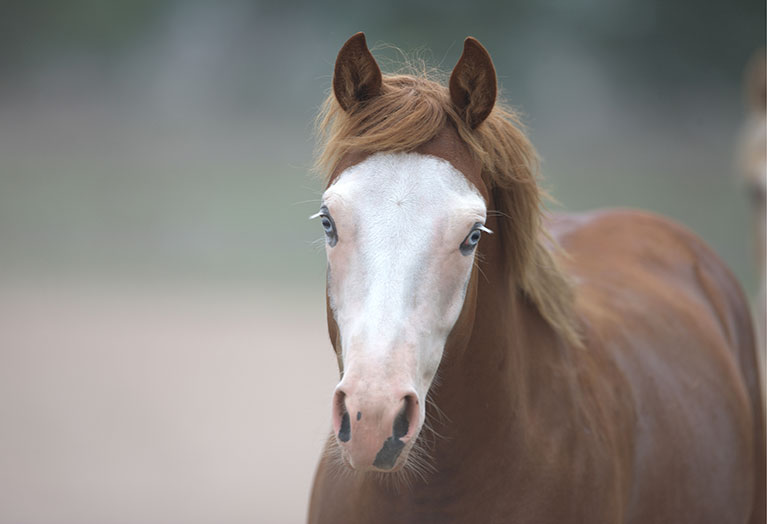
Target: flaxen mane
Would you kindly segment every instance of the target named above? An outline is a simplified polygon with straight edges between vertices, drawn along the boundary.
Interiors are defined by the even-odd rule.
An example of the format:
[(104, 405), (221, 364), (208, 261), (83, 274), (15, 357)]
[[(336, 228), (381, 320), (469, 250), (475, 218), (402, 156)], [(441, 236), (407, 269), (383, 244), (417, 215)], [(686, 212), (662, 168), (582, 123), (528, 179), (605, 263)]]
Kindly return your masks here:
[(325, 175), (327, 181), (345, 153), (352, 151), (374, 152), (379, 151), (405, 152), (413, 150), (433, 139), (446, 125), (452, 125), (482, 164), (484, 181), (492, 195), (496, 209), (490, 211), (498, 214), (502, 240), (506, 248), (506, 260), (511, 280), (537, 307), (544, 318), (571, 342), (578, 343), (577, 323), (573, 311), (573, 290), (558, 266), (551, 252), (558, 249), (542, 225), (542, 193), (537, 184), (538, 158), (535, 150), (523, 132), (518, 115), (497, 102), (488, 118), (475, 129), (464, 122), (454, 108), (447, 88), (423, 75), (386, 75), (383, 79), (382, 94), (344, 111), (331, 93), (327, 98), (318, 117), (319, 148), (316, 164), (317, 170)]

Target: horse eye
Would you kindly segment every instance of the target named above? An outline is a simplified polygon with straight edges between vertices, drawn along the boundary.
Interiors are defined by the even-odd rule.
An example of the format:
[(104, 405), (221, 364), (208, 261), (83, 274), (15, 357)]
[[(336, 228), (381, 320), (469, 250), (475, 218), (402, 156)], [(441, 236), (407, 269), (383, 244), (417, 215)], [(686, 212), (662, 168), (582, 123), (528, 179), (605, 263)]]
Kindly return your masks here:
[[(321, 214), (321, 223), (326, 236), (327, 242), (330, 247), (334, 247), (338, 241), (338, 237), (336, 229), (335, 224), (332, 218), (329, 214)], [(325, 208), (323, 211), (326, 213), (328, 212)]]
[(329, 247), (334, 247), (338, 241), (338, 237), (335, 224), (329, 212), (327, 207), (323, 205), (319, 212), (309, 217), (310, 221), (312, 219), (321, 218), (321, 223), (325, 233)]
[(476, 224), (474, 229), (470, 232), (464, 240), (459, 247), (460, 252), (464, 255), (468, 255), (473, 252), (477, 245), (481, 237), (481, 231)]

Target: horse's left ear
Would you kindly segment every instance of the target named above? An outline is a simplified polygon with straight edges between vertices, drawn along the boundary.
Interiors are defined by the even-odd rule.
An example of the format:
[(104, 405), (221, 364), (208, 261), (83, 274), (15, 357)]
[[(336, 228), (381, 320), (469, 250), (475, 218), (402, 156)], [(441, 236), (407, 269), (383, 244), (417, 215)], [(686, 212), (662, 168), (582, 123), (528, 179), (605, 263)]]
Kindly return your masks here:
[(364, 33), (360, 32), (348, 39), (339, 52), (336, 60), (333, 79), (333, 88), (335, 96), (341, 107), (346, 111), (356, 104), (377, 96), (381, 92), (382, 84), (382, 73), (366, 44)]
[(451, 100), (468, 125), (473, 129), (483, 122), (489, 115), (495, 103), (497, 93), (496, 76), (495, 70), (489, 54), (483, 46), (475, 39), (467, 36), (464, 43), (464, 50), (450, 77), (449, 86)]

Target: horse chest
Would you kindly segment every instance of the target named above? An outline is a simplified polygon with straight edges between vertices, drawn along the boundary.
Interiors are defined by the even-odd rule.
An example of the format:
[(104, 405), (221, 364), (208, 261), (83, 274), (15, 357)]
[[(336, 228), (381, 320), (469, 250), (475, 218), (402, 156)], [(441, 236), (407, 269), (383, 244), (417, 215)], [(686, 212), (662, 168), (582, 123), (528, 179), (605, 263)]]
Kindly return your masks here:
[(536, 522), (546, 524), (588, 523), (594, 524), (618, 522), (614, 508), (605, 502), (609, 488), (604, 490), (592, 489), (583, 485), (583, 489), (573, 488), (572, 476), (565, 473), (557, 476), (553, 470), (531, 474), (531, 465), (519, 464), (515, 467), (509, 460), (496, 460), (495, 468), (483, 464), (484, 471), (443, 471), (430, 478), (427, 484), (417, 480), (412, 486), (397, 486), (372, 480), (357, 482), (351, 477), (335, 477), (320, 470), (316, 485), (319, 489), (313, 498), (309, 522), (313, 524), (334, 523), (379, 524), (389, 523), (423, 524)]

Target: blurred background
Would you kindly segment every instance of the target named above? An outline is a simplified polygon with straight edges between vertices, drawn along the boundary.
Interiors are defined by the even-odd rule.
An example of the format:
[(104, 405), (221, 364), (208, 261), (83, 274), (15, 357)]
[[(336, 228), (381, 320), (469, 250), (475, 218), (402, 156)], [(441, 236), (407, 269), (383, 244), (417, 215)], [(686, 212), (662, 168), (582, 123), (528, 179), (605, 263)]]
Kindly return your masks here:
[(545, 185), (559, 202), (551, 208), (575, 211), (608, 206), (638, 206), (674, 217), (704, 237), (727, 262), (752, 296), (757, 282), (746, 201), (734, 171), (737, 136), (745, 117), (743, 70), (751, 54), (765, 43), (765, 1), (700, 2), (696, 0), (394, 1), (368, 5), (301, 1), (52, 0), (3, 2), (0, 20), (0, 523), (302, 523), (315, 464), (329, 425), (330, 397), (338, 375), (324, 326), (324, 256), (319, 225), (306, 220), (317, 209), (322, 186), (311, 172), (313, 116), (329, 88), (336, 51), (353, 32), (364, 30), (385, 72), (398, 57), (390, 43), (448, 72), (458, 59), (465, 35), (476, 36), (492, 54), (505, 98), (522, 112), (543, 159)]

